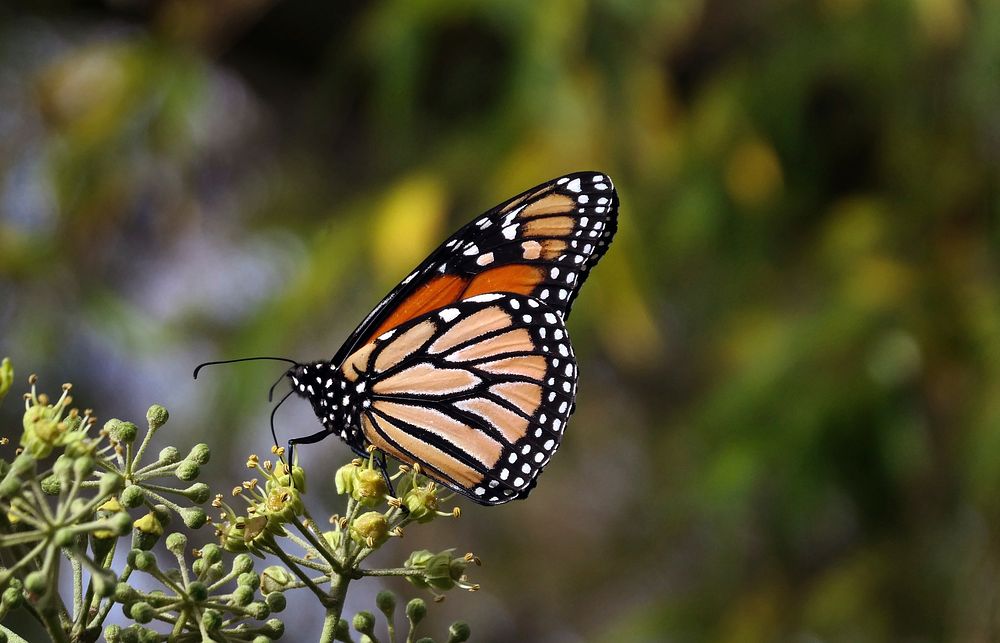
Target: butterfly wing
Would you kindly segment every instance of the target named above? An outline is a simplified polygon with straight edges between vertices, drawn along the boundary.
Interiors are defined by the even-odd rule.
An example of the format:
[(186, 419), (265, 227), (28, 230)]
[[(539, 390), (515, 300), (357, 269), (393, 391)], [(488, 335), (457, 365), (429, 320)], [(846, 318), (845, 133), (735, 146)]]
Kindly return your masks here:
[(448, 239), (381, 301), (351, 335), (331, 361), (339, 366), (349, 354), (383, 333), (421, 315), (456, 302), (484, 293), (507, 292), (529, 296), (547, 305), (560, 317), (566, 316), (586, 276), (604, 254), (617, 228), (618, 197), (610, 178), (600, 172), (579, 172), (554, 179), (530, 189), (488, 211), (465, 226)]
[(374, 339), (349, 356), (341, 368), (343, 375), (359, 392), (360, 425), (365, 438), (379, 449), (408, 464), (419, 463), (426, 475), (481, 504), (500, 504), (527, 495), (558, 446), (573, 406), (578, 370), (562, 318), (552, 308), (534, 298), (512, 293), (493, 293), (474, 296), (407, 321)]

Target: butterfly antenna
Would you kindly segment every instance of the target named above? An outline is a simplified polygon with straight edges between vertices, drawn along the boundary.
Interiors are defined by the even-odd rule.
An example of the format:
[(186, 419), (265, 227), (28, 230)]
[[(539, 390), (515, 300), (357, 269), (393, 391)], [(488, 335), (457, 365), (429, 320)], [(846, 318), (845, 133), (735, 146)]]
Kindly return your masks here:
[(282, 382), (287, 375), (287, 373), (283, 373), (272, 385), (269, 390), (268, 397), (268, 401), (270, 404), (273, 400), (273, 396), (274, 390), (278, 384)]
[(203, 363), (197, 366), (194, 371), (193, 374), (194, 379), (197, 379), (199, 373), (202, 368), (206, 366), (241, 362), (259, 360), (264, 360), (281, 361), (296, 365), (299, 363), (289, 358), (268, 356), (260, 356), (258, 357), (251, 357), (217, 361), (211, 361)]
[(275, 426), (274, 422), (276, 413), (281, 405), (283, 404), (294, 391), (295, 390), (291, 390), (282, 397), (282, 398), (272, 410), (270, 420), (270, 427), (272, 435), (273, 440), (275, 445), (279, 445), (276, 435)]

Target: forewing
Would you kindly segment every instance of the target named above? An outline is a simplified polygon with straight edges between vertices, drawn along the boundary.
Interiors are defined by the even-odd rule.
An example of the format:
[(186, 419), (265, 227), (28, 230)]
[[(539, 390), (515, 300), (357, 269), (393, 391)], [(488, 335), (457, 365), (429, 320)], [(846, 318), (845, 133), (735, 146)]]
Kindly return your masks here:
[(559, 445), (574, 402), (578, 370), (562, 318), (552, 308), (529, 296), (507, 293), (491, 293), (471, 297), (409, 321), (380, 336), (351, 355), (342, 367), (351, 381), (361, 382), (361, 428), (367, 440), (383, 451), (408, 464), (419, 463), (424, 474), (482, 504), (498, 504), (526, 496)]
[(604, 254), (617, 228), (618, 196), (609, 176), (599, 172), (579, 172), (557, 178), (530, 189), (481, 215), (452, 235), (379, 303), (347, 340), (332, 361), (339, 366), (350, 353), (376, 337), (413, 319), (444, 306), (484, 293), (505, 292), (529, 296), (547, 305), (560, 317), (566, 316), (586, 276)]

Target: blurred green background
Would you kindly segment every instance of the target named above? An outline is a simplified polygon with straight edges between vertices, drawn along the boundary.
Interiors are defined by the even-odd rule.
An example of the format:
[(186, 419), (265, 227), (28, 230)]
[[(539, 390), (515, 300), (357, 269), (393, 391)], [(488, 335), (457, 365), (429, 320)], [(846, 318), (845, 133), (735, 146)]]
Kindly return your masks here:
[[(268, 449), (266, 389), (283, 367), (262, 362), (207, 370), (196, 383), (189, 372), (199, 361), (273, 353), (305, 360), (329, 357), (373, 304), (449, 232), (506, 197), (564, 172), (594, 168), (612, 175), (621, 197), (620, 233), (578, 300), (569, 324), (582, 370), (578, 407), (563, 447), (528, 501), (486, 510), (463, 502), (463, 520), (440, 522), (389, 549), (385, 563), (423, 546), (470, 548), (483, 558), (480, 594), (452, 596), (439, 608), (435, 633), (458, 616), (481, 641), (993, 641), (1000, 631), (1000, 3), (956, 0), (708, 0), (281, 2), (264, 0), (46, 1), (0, 6), (0, 355), (11, 355), (21, 376), (36, 370), (49, 391), (72, 379), (78, 401), (105, 417), (139, 418), (153, 401), (171, 408), (174, 444), (206, 440), (213, 449), (217, 490), (245, 477), (244, 456)], [(337, 510), (326, 471), (349, 459), (344, 446), (330, 438), (304, 453), (315, 513)], [(277, 423), (282, 439), (317, 429), (307, 404), (283, 406)], [(288, 640), (314, 640), (321, 617), (303, 600)], [(347, 609), (370, 609), (375, 581), (355, 587)], [(15, 396), (2, 408), (3, 427), (18, 426)]]

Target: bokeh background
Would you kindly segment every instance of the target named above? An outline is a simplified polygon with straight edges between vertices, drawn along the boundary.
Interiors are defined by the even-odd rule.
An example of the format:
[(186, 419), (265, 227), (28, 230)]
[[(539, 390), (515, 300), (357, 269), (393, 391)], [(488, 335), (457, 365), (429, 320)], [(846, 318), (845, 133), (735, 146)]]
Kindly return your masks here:
[[(265, 362), (210, 369), (195, 383), (190, 369), (204, 360), (263, 354), (328, 358), (373, 304), (450, 231), (508, 196), (567, 171), (596, 168), (614, 177), (622, 201), (619, 236), (584, 288), (569, 324), (582, 370), (578, 409), (563, 447), (528, 501), (486, 510), (463, 501), (463, 519), (415, 530), (382, 557), (390, 565), (417, 547), (472, 549), (483, 558), (480, 594), (456, 594), (433, 610), (435, 636), (454, 618), (465, 618), (481, 641), (988, 641), (1000, 631), (1000, 3), (957, 0), (706, 0), (282, 2), (263, 0), (45, 0), (0, 6), (0, 354), (12, 356), (20, 377), (37, 371), (48, 388), (73, 380), (77, 399), (105, 417), (139, 418), (153, 401), (169, 406), (173, 444), (210, 443), (217, 490), (245, 477), (244, 456), (268, 449), (266, 390), (283, 366)], [(329, 472), (350, 454), (332, 438), (304, 452), (315, 513), (336, 511)], [(277, 416), (283, 439), (317, 428), (306, 403), (294, 402)], [(304, 596), (286, 640), (314, 640), (321, 618)], [(371, 609), (374, 581), (355, 586), (348, 609)], [(6, 433), (19, 425), (13, 394), (0, 413)]]

